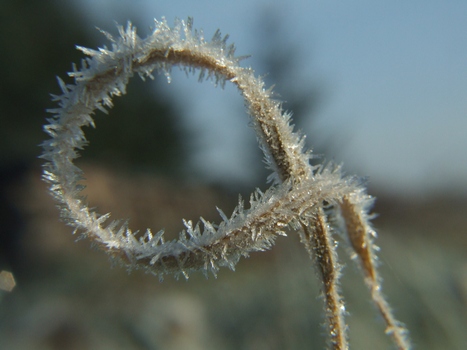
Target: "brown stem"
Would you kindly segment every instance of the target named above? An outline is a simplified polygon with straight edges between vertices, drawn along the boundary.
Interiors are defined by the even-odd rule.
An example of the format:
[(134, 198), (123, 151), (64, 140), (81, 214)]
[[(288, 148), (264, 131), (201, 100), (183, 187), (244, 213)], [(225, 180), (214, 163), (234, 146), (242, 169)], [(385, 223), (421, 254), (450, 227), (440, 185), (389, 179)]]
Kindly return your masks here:
[(326, 306), (326, 312), (328, 321), (329, 331), (332, 349), (339, 350), (348, 349), (346, 334), (346, 326), (344, 320), (344, 313), (345, 307), (338, 291), (338, 280), (339, 270), (334, 252), (332, 239), (328, 231), (328, 225), (323, 210), (320, 208), (315, 222), (312, 227), (309, 222), (300, 221), (304, 236), (302, 240), (312, 259), (316, 260), (316, 266), (323, 281)]
[(358, 257), (365, 276), (365, 281), (371, 293), (372, 300), (380, 312), (386, 324), (386, 333), (390, 334), (398, 348), (402, 350), (409, 349), (410, 346), (406, 336), (406, 332), (405, 328), (400, 326), (398, 322), (393, 315), (388, 303), (385, 299), (381, 292), (382, 287), (375, 266), (375, 258), (372, 251), (372, 242), (370, 236), (370, 228), (365, 219), (359, 210), (357, 210), (358, 206), (352, 200), (349, 196), (344, 196), (340, 206), (342, 215), (346, 224), (346, 229), (351, 245)]

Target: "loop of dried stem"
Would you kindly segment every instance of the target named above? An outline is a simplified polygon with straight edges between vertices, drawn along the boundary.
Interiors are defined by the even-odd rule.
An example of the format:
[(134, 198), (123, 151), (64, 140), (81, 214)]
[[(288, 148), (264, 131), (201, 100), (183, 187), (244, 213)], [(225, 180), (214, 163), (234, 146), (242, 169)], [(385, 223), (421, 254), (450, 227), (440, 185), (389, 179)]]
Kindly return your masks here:
[[(344, 320), (344, 302), (338, 291), (339, 266), (323, 203), (342, 212), (353, 249), (359, 257), (373, 298), (384, 318), (398, 346), (402, 349), (408, 348), (408, 343), (381, 294), (375, 268), (364, 196), (360, 181), (354, 177), (344, 177), (338, 167), (313, 168), (310, 164), (311, 153), (304, 150), (304, 138), (293, 131), (289, 115), (283, 113), (280, 102), (271, 99), (271, 90), (265, 90), (262, 80), (255, 77), (252, 69), (239, 66), (240, 57), (234, 57), (235, 47), (226, 45), (227, 36), (222, 39), (218, 31), (210, 42), (205, 41), (202, 31), (193, 31), (191, 18), (187, 22), (179, 21), (170, 29), (165, 20), (157, 22), (153, 33), (146, 39), (139, 38), (130, 23), (126, 29), (119, 27), (120, 37), (116, 38), (103, 31), (112, 44), (111, 50), (105, 47), (97, 51), (79, 47), (89, 58), (83, 60), (81, 69), (74, 68), (70, 75), (76, 83), (69, 85), (59, 79), (62, 95), (54, 97), (60, 107), (49, 111), (55, 115), (44, 128), (51, 138), (43, 143), (43, 157), (48, 161), (44, 166), (44, 179), (51, 184), (51, 192), (61, 205), (63, 218), (112, 256), (118, 257), (130, 266), (143, 268), (162, 277), (166, 274), (185, 275), (194, 270), (211, 271), (215, 274), (220, 266), (234, 267), (241, 256), (247, 256), (249, 252), (270, 249), (277, 235), (282, 235), (287, 227), (295, 228), (300, 232), (304, 244), (314, 260), (323, 282), (331, 345), (333, 349), (347, 349), (346, 328)], [(202, 226), (185, 220), (186, 228), (176, 241), (165, 242), (162, 230), (155, 235), (149, 230), (138, 239), (126, 225), (115, 221), (106, 224), (111, 214), (100, 215), (89, 208), (79, 194), (82, 188), (83, 172), (72, 163), (87, 142), (81, 127), (94, 124), (91, 114), (96, 110), (112, 106), (112, 97), (124, 94), (127, 81), (137, 72), (142, 78), (151, 77), (154, 70), (163, 71), (168, 78), (172, 66), (180, 66), (188, 72), (200, 70), (199, 80), (207, 77), (222, 85), (227, 81), (234, 83), (243, 95), (262, 149), (269, 166), (274, 172), (274, 184), (266, 193), (256, 192), (252, 194), (248, 210), (241, 201), (229, 219), (220, 211), (223, 221), (218, 226), (202, 219)]]

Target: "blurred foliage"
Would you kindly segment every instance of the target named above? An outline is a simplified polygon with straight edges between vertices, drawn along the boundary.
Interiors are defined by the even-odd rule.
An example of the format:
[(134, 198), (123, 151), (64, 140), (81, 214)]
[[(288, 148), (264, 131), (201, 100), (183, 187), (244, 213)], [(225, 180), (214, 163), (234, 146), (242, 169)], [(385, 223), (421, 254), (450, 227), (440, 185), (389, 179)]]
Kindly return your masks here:
[[(16, 201), (22, 217), (26, 218), (23, 260), (29, 272), (28, 276), (14, 274), (18, 284), (11, 293), (0, 293), (0, 349), (102, 349), (255, 349), (325, 349), (323, 314), (319, 278), (314, 275), (311, 262), (297, 236), (280, 237), (271, 251), (253, 253), (249, 259), (241, 259), (234, 272), (224, 267), (215, 278), (206, 279), (200, 274), (193, 274), (187, 282), (167, 278), (162, 284), (154, 277), (135, 270), (131, 275), (122, 267), (110, 268), (109, 258), (102, 252), (90, 248), (86, 239), (75, 243), (69, 227), (58, 221), (55, 205), (36, 173), (29, 176)], [(465, 214), (467, 203), (466, 199), (438, 198), (422, 203), (380, 197), (377, 203), (384, 214), (374, 222), (378, 228), (383, 286), (397, 315), (408, 326), (415, 349), (464, 349), (467, 342), (467, 263), (465, 254), (467, 218)], [(161, 218), (165, 218), (165, 227), (171, 231), (180, 225), (181, 211), (190, 219), (217, 207), (226, 208), (226, 196), (206, 187), (188, 189), (151, 176), (123, 176), (107, 169), (93, 166), (85, 170), (88, 177), (89, 188), (99, 189), (97, 206), (109, 202), (116, 217), (122, 217), (122, 212), (131, 213), (131, 226), (161, 228)], [(351, 349), (392, 349), (389, 338), (384, 334), (384, 324), (369, 301), (370, 295), (363, 283), (361, 274), (346, 252), (347, 245), (339, 239), (339, 255), (344, 265), (342, 287), (347, 306)], [(129, 192), (133, 200), (119, 201)]]
[(316, 110), (320, 104), (323, 97), (323, 89), (314, 82), (303, 74), (308, 69), (304, 66), (310, 63), (310, 59), (303, 51), (301, 43), (289, 39), (295, 37), (285, 25), (282, 19), (282, 15), (279, 8), (267, 7), (258, 20), (258, 36), (257, 41), (261, 43), (256, 46), (261, 49), (258, 56), (262, 69), (265, 73), (264, 79), (267, 87), (274, 86), (274, 91), (278, 99), (283, 101), (283, 107), (285, 110), (293, 113), (293, 119), (294, 123), (298, 129), (302, 129), (314, 119)]
[[(20, 0), (0, 2), (0, 46), (2, 50), (0, 57), (1, 76), (0, 93), (1, 122), (0, 137), (0, 164), (28, 163), (34, 160), (40, 153), (38, 145), (47, 136), (41, 130), (47, 115), (44, 109), (54, 107), (48, 93), (60, 93), (55, 77), (68, 78), (64, 75), (70, 70), (72, 62), (79, 63), (83, 57), (82, 53), (74, 49), (75, 44), (93, 48), (103, 45), (107, 41), (97, 30), (84, 24), (84, 18), (71, 1), (49, 1)], [(158, 93), (156, 84), (142, 84), (136, 77), (129, 87), (129, 95), (122, 99), (116, 99), (117, 108), (110, 111), (110, 118), (115, 120), (100, 128), (98, 136), (91, 132), (87, 132), (91, 144), (95, 145), (86, 152), (86, 159), (154, 169), (166, 174), (172, 174), (179, 171), (186, 153), (183, 143), (183, 130), (174, 115), (175, 111), (172, 100)], [(98, 115), (97, 126), (102, 122)], [(111, 28), (105, 28), (112, 32), (117, 32)]]
[[(303, 62), (304, 52), (298, 43), (290, 40), (293, 36), (283, 22), (280, 7), (267, 5), (258, 17), (256, 26), (252, 31), (257, 34), (254, 39), (257, 43), (254, 58), (259, 69), (258, 75), (262, 75), (266, 88), (272, 87), (275, 98), (283, 103), (283, 109), (292, 114), (295, 130), (301, 130), (313, 139), (313, 130), (309, 127), (313, 122), (316, 116), (316, 111), (320, 104), (324, 95), (322, 88), (302, 74), (306, 70), (305, 64), (309, 63), (309, 59)], [(262, 180), (270, 174), (270, 170), (265, 169), (264, 165), (260, 160), (263, 156), (262, 152), (255, 144), (250, 147), (257, 158), (251, 163), (255, 170), (256, 178), (255, 185), (260, 178)], [(326, 153), (324, 149), (330, 146), (326, 145), (316, 148), (316, 144), (307, 143), (307, 147), (318, 155)]]
[[(48, 136), (41, 130), (46, 118), (51, 116), (44, 109), (55, 108), (49, 94), (61, 94), (55, 77), (59, 76), (67, 82), (73, 81), (65, 75), (71, 68), (72, 61), (78, 64), (84, 55), (73, 46), (78, 45), (95, 48), (106, 43), (105, 37), (87, 23), (73, 1), (53, 1), (19, 0), (15, 1), (0, 1), (0, 46), (2, 50), (0, 57), (0, 214), (0, 266), (19, 268), (22, 262), (20, 242), (28, 219), (22, 215), (15, 203), (15, 189), (21, 186), (30, 168), (38, 164), (37, 158), (41, 152), (39, 145)], [(97, 131), (85, 130), (91, 146), (85, 150), (86, 161), (114, 166), (118, 165), (122, 169), (148, 170), (166, 175), (182, 174), (181, 169), (186, 157), (186, 148), (184, 144), (184, 131), (177, 120), (173, 100), (157, 91), (157, 85), (150, 82), (144, 83), (136, 76), (128, 87), (127, 97), (114, 99), (116, 106), (106, 117), (99, 111), (96, 119)], [(107, 28), (112, 33), (116, 32), (115, 28)]]
[[(319, 292), (308, 258), (297, 239), (282, 239), (272, 252), (252, 255), (250, 260), (241, 262), (236, 273), (224, 269), (217, 279), (204, 280), (201, 276), (194, 276), (187, 284), (168, 280), (161, 284), (150, 277), (137, 272), (129, 275), (121, 268), (110, 269), (105, 254), (91, 250), (85, 241), (75, 243), (69, 228), (58, 221), (58, 213), (37, 172), (27, 173), (27, 166), (42, 152), (37, 145), (47, 136), (42, 131), (47, 108), (53, 107), (48, 93), (60, 93), (54, 76), (64, 77), (73, 62), (79, 62), (83, 55), (73, 48), (75, 44), (96, 48), (106, 40), (82, 19), (71, 1), (0, 1), (0, 77), (0, 122), (0, 260), (7, 258), (19, 283), (12, 293), (0, 295), (0, 349), (76, 349), (105, 347), (115, 349), (170, 348), (163, 343), (188, 339), (193, 349), (198, 340), (202, 349), (284, 349), (323, 348), (319, 325), (322, 321), (321, 301), (315, 299)], [(381, 197), (375, 210), (383, 214), (376, 222), (380, 236), (382, 271), (385, 290), (401, 319), (406, 322), (417, 349), (463, 349), (467, 341), (465, 326), (467, 321), (466, 202), (449, 198), (437, 198), (421, 207), (419, 202), (401, 204), (394, 197), (388, 205)], [(184, 131), (173, 116), (176, 106), (155, 87), (134, 78), (125, 98), (115, 99), (115, 107), (108, 116), (97, 115), (98, 130), (85, 130), (92, 144), (85, 152), (86, 160), (162, 168), (164, 172), (174, 174), (185, 160)], [(229, 205), (218, 201), (217, 195), (170, 186), (164, 183), (150, 187), (144, 183), (140, 193), (134, 193), (133, 208), (122, 208), (126, 212), (141, 214), (144, 218), (132, 216), (132, 221), (164, 218), (180, 225), (180, 202), (204, 214), (216, 205), (224, 209)], [(351, 263), (347, 260), (342, 288), (348, 301), (351, 344), (354, 349), (388, 348), (388, 341), (382, 331), (382, 324), (368, 304), (368, 295)], [(287, 53), (291, 47), (284, 44), (282, 53), (267, 56), (267, 51), (276, 49), (273, 29), (279, 22), (272, 21), (263, 38), (264, 56), (272, 58), (265, 70), (270, 72), (266, 79), (278, 84), (279, 98), (288, 102), (283, 107), (294, 111), (299, 126), (303, 127), (318, 102), (314, 90), (298, 95), (284, 88), (289, 72), (280, 71), (281, 67), (294, 67)], [(161, 188), (172, 191), (172, 202), (162, 201)], [(11, 240), (18, 237), (23, 234), (21, 253)], [(198, 307), (178, 309), (184, 299)], [(104, 176), (100, 189), (115, 181)], [(23, 269), (13, 263), (15, 251)], [(140, 179), (124, 182), (128, 186), (141, 183)], [(200, 203), (200, 197), (206, 204), (200, 208), (190, 203)], [(202, 319), (191, 318), (198, 311)], [(23, 279), (22, 270), (31, 272)], [(112, 197), (106, 202), (119, 204)], [(126, 189), (123, 184), (117, 183), (116, 187)]]
[(0, 44), (2, 51), (0, 58), (1, 81), (0, 88), (1, 127), (0, 132), (0, 157), (2, 163), (8, 162), (29, 161), (40, 153), (38, 145), (45, 136), (41, 127), (44, 122), (46, 108), (51, 106), (50, 102), (49, 93), (58, 91), (55, 76), (70, 70), (70, 62), (78, 59), (78, 53), (72, 48), (75, 42), (91, 43), (82, 30), (76, 16), (66, 16), (57, 5), (58, 2), (25, 0), (0, 2)]

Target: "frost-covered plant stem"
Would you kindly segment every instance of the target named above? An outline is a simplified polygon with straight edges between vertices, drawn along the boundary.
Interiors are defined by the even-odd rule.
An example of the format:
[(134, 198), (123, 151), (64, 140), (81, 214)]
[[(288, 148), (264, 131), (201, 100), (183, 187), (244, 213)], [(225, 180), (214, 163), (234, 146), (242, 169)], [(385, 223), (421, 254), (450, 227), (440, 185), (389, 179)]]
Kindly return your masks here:
[[(182, 274), (186, 277), (193, 270), (216, 273), (222, 265), (233, 269), (241, 256), (247, 256), (251, 252), (269, 249), (278, 235), (284, 235), (288, 227), (297, 230), (306, 248), (316, 263), (318, 273), (323, 281), (330, 340), (333, 349), (348, 349), (344, 318), (345, 306), (339, 293), (338, 280), (340, 269), (331, 232), (341, 226), (348, 234), (351, 246), (359, 259), (374, 301), (382, 314), (397, 346), (401, 349), (409, 348), (404, 329), (398, 325), (380, 291), (381, 287), (375, 268), (375, 260), (367, 211), (371, 200), (357, 177), (344, 177), (339, 167), (327, 166), (314, 167), (310, 165), (311, 152), (304, 151), (304, 138), (293, 132), (289, 115), (283, 113), (281, 103), (271, 98), (272, 91), (265, 89), (262, 80), (254, 76), (252, 69), (239, 66), (240, 57), (234, 57), (235, 47), (226, 45), (227, 36), (222, 39), (218, 31), (211, 41), (205, 41), (202, 31), (193, 31), (191, 18), (187, 22), (177, 21), (172, 29), (165, 21), (157, 22), (152, 34), (145, 39), (139, 38), (130, 23), (126, 29), (119, 27), (120, 36), (116, 38), (103, 32), (112, 43), (112, 47), (95, 50), (79, 47), (89, 58), (83, 60), (80, 70), (75, 66), (70, 75), (76, 81), (69, 85), (59, 79), (62, 95), (54, 97), (60, 107), (49, 111), (55, 115), (44, 128), (52, 138), (44, 142), (44, 179), (51, 184), (51, 192), (61, 205), (62, 216), (66, 221), (112, 256), (119, 258), (129, 266), (143, 268), (162, 278), (165, 274)], [(218, 226), (201, 218), (202, 225), (184, 221), (186, 227), (177, 240), (165, 242), (162, 230), (155, 234), (148, 229), (144, 235), (138, 235), (119, 221), (108, 222), (110, 214), (100, 215), (89, 208), (80, 194), (83, 178), (82, 171), (72, 163), (87, 142), (81, 127), (94, 124), (91, 116), (95, 109), (105, 110), (112, 105), (111, 97), (124, 94), (129, 79), (137, 72), (142, 78), (151, 77), (153, 71), (163, 71), (170, 81), (170, 71), (173, 66), (180, 66), (188, 72), (200, 70), (199, 80), (210, 79), (222, 85), (227, 81), (234, 83), (243, 96), (269, 167), (273, 170), (273, 185), (264, 193), (257, 191), (251, 195), (249, 208), (245, 209), (242, 200), (229, 218), (219, 209), (223, 221)], [(329, 224), (329, 217), (335, 218), (336, 228)]]

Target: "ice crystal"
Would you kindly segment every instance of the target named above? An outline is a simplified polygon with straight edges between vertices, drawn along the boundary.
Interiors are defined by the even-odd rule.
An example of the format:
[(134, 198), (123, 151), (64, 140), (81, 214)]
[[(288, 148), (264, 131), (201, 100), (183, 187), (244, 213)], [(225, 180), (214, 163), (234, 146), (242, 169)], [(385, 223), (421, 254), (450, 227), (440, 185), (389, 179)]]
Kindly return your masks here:
[[(48, 111), (53, 114), (44, 129), (51, 138), (43, 143), (44, 173), (43, 177), (50, 185), (50, 191), (60, 205), (62, 217), (68, 223), (114, 257), (118, 258), (132, 268), (143, 268), (163, 278), (167, 274), (188, 276), (193, 271), (199, 270), (216, 275), (220, 267), (234, 268), (239, 259), (253, 252), (270, 249), (278, 235), (284, 235), (290, 229), (298, 231), (302, 241), (314, 261), (323, 283), (331, 346), (335, 349), (347, 349), (346, 327), (344, 320), (345, 305), (339, 293), (338, 282), (340, 271), (332, 231), (341, 229), (347, 236), (351, 247), (363, 271), (366, 282), (396, 344), (403, 349), (409, 348), (403, 329), (393, 317), (388, 305), (382, 296), (380, 280), (375, 267), (374, 231), (369, 223), (368, 209), (373, 199), (367, 195), (362, 180), (353, 176), (344, 176), (340, 168), (332, 165), (314, 167), (310, 165), (311, 152), (304, 149), (304, 137), (293, 131), (290, 115), (282, 111), (281, 103), (271, 98), (272, 90), (265, 88), (262, 80), (254, 76), (252, 69), (239, 66), (242, 57), (235, 56), (235, 46), (227, 43), (228, 37), (216, 31), (211, 40), (206, 40), (202, 30), (193, 30), (191, 18), (186, 21), (176, 20), (172, 28), (165, 19), (155, 22), (154, 30), (147, 38), (141, 39), (132, 25), (118, 26), (118, 37), (101, 30), (110, 43), (110, 47), (104, 46), (96, 50), (77, 46), (87, 57), (81, 61), (80, 69), (75, 64), (68, 75), (75, 80), (73, 85), (57, 78), (62, 94), (51, 97), (59, 106)], [(271, 187), (263, 193), (258, 190), (252, 194), (247, 207), (241, 199), (230, 217), (218, 210), (222, 220), (218, 225), (201, 218), (197, 224), (184, 219), (184, 229), (177, 240), (165, 241), (163, 230), (155, 234), (149, 229), (142, 235), (132, 232), (127, 222), (111, 221), (110, 214), (100, 215), (88, 207), (81, 195), (83, 174), (72, 162), (87, 143), (82, 127), (95, 124), (91, 115), (97, 109), (104, 111), (112, 107), (112, 97), (124, 94), (129, 80), (135, 73), (144, 78), (154, 78), (154, 72), (163, 73), (170, 83), (171, 69), (178, 66), (188, 74), (199, 72), (198, 79), (211, 81), (222, 86), (227, 82), (235, 84), (243, 96), (268, 167), (273, 170)]]

